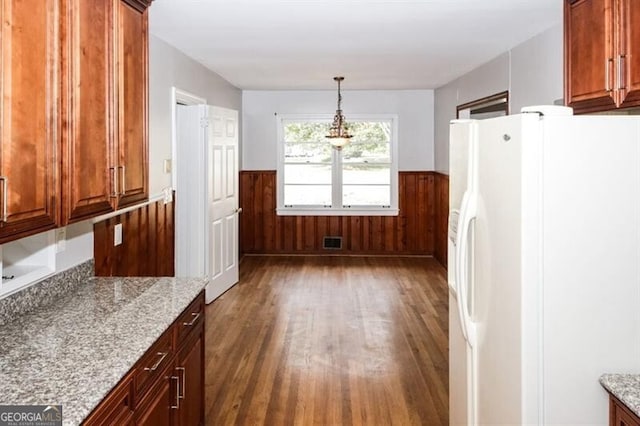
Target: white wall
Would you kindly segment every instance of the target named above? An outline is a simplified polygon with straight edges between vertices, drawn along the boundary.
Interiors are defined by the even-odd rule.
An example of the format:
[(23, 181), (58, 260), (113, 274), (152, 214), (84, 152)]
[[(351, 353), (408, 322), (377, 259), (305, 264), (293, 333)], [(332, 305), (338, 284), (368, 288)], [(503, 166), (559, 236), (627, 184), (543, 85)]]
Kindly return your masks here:
[(70, 225), (66, 227), (66, 234), (65, 251), (56, 254), (56, 272), (63, 271), (93, 258), (94, 241), (93, 234), (93, 224), (91, 220)]
[(163, 160), (172, 158), (171, 142), (172, 138), (172, 88), (175, 87), (206, 99), (208, 104), (237, 110), (240, 112), (242, 108), (242, 98), (241, 91), (216, 74), (157, 37), (150, 35), (149, 50), (149, 113), (150, 117), (149, 140), (149, 169), (150, 191), (151, 196), (159, 194), (163, 188), (172, 186), (171, 174), (164, 173)]
[[(398, 114), (398, 152), (399, 170), (433, 170), (434, 164), (434, 94), (431, 89), (388, 91), (343, 91), (343, 111), (348, 122), (350, 114)], [(243, 128), (243, 154), (242, 169), (247, 170), (275, 170), (277, 166), (277, 131), (275, 114), (335, 114), (337, 95), (337, 91), (244, 91), (242, 100), (243, 112), (242, 122)]]
[(477, 68), (435, 91), (435, 170), (448, 173), (449, 154), (448, 150), (449, 128), (449, 120), (456, 118), (456, 106), (462, 104), (507, 90), (509, 90), (510, 113), (518, 113), (523, 106), (545, 104), (552, 104), (563, 97), (563, 38), (562, 25), (557, 25), (508, 51), (484, 65)]

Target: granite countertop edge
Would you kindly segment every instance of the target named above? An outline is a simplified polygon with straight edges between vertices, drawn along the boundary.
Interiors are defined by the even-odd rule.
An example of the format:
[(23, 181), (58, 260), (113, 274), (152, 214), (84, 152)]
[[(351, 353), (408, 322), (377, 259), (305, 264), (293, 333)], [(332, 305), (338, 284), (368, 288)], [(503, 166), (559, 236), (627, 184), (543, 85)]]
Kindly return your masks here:
[(603, 374), (599, 380), (601, 385), (610, 393), (617, 398), (630, 410), (640, 418), (640, 374)]
[(20, 317), (0, 329), (0, 380), (3, 384), (0, 394), (0, 405), (62, 405), (63, 425), (76, 425), (81, 423), (130, 370), (138, 360), (206, 286), (206, 279), (138, 277), (121, 278), (89, 278), (84, 285), (43, 307)]

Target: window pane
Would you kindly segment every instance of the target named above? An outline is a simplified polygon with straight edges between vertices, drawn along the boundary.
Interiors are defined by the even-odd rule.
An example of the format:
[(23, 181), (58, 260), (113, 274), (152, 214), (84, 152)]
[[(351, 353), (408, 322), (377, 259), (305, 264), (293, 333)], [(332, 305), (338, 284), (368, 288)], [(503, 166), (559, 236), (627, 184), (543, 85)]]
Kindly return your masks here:
[(329, 131), (330, 123), (326, 122), (298, 122), (294, 123), (284, 123), (284, 142), (324, 142)]
[(353, 135), (352, 142), (389, 142), (391, 139), (391, 122), (388, 121), (384, 122), (349, 122), (348, 117), (347, 117), (347, 125), (352, 135)]
[(284, 165), (285, 178), (284, 180), (285, 184), (331, 184), (332, 175), (331, 170), (331, 165)]
[(379, 184), (390, 185), (390, 165), (349, 164), (343, 167), (343, 184)]
[(285, 163), (299, 162), (304, 163), (308, 162), (311, 163), (330, 163), (332, 159), (331, 148), (327, 142), (322, 143), (285, 143)]
[(284, 192), (284, 205), (318, 205), (320, 206), (331, 205), (331, 185), (285, 185)]
[(343, 185), (343, 205), (358, 206), (390, 206), (390, 185)]
[(372, 143), (352, 143), (346, 146), (342, 151), (343, 161), (348, 162), (377, 163), (391, 163), (390, 143)]

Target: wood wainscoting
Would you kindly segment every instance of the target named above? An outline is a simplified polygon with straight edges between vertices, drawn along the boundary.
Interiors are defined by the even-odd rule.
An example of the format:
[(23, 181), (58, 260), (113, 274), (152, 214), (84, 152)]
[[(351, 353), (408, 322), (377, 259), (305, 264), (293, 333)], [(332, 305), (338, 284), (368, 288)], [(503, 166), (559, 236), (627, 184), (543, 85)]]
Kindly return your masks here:
[[(164, 205), (163, 200), (143, 206), (135, 210), (124, 213), (94, 224), (94, 242), (95, 276), (174, 276), (174, 224), (175, 198), (173, 202)], [(114, 225), (122, 223), (123, 243), (114, 247)]]
[[(276, 171), (242, 171), (240, 175), (240, 205), (243, 210), (240, 225), (240, 254), (390, 254), (413, 255), (434, 255), (436, 243), (435, 222), (436, 208), (435, 173), (426, 171), (412, 172), (399, 172), (399, 204), (400, 212), (398, 216), (277, 216), (276, 211)], [(343, 238), (343, 248), (339, 250), (322, 249), (323, 236), (339, 236)]]
[(449, 196), (449, 176), (438, 172), (434, 173), (435, 189), (435, 202), (436, 206), (435, 221), (435, 244), (434, 257), (447, 269), (448, 233)]

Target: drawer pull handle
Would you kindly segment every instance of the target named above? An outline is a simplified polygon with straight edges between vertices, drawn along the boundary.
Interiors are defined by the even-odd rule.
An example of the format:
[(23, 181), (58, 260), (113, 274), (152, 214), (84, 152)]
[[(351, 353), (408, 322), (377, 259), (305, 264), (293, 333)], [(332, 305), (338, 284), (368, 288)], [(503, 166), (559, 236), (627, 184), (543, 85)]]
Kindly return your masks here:
[(155, 371), (166, 357), (168, 354), (168, 352), (159, 352), (156, 354), (160, 356), (160, 357), (152, 367), (145, 367), (144, 370), (147, 371), (151, 371), (151, 372)]
[[(185, 397), (185, 392), (186, 386), (185, 381), (186, 371), (184, 367), (176, 367), (176, 370), (181, 371), (182, 379), (182, 387), (181, 385), (182, 390), (182, 394), (178, 393), (178, 399), (184, 399)], [(178, 390), (180, 389), (179, 387)]]
[(175, 405), (171, 405), (170, 408), (173, 409), (179, 409), (179, 404), (180, 384), (179, 377), (175, 376), (170, 376), (170, 380), (175, 380), (176, 382), (176, 394)]
[(197, 312), (199, 313), (192, 313), (193, 319), (192, 318), (191, 322), (183, 322), (183, 326), (185, 326), (190, 327), (194, 325), (200, 317), (201, 316), (201, 312)]

